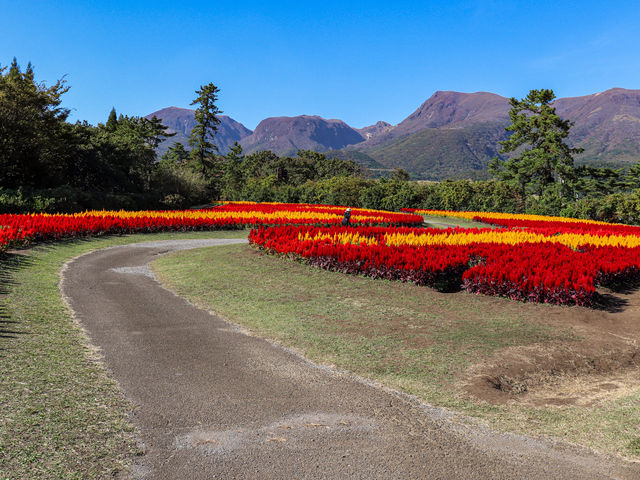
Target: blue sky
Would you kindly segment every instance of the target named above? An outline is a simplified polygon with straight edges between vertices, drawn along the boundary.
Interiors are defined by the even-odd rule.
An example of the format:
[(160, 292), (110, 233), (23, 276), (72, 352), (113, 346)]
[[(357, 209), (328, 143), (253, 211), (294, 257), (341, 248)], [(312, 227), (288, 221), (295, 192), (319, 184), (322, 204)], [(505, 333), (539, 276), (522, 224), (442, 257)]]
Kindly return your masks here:
[(219, 107), (227, 114), (252, 129), (266, 116), (316, 114), (328, 118), (339, 118), (358, 128), (382, 120), (397, 124), (437, 90), (489, 91), (509, 97), (523, 97), (531, 88), (553, 88), (558, 97), (586, 95), (614, 87), (640, 88), (640, 6), (637, 1), (477, 1), (370, 1), (240, 2), (214, 1), (191, 2), (141, 1), (0, 0), (0, 65), (7, 65), (15, 55), (22, 66), (31, 60), (38, 79), (50, 83), (65, 75), (71, 90), (64, 97), (64, 105), (72, 109), (71, 120), (104, 121), (113, 105), (120, 114), (143, 115), (167, 106), (188, 107), (198, 86), (212, 82), (221, 89)]

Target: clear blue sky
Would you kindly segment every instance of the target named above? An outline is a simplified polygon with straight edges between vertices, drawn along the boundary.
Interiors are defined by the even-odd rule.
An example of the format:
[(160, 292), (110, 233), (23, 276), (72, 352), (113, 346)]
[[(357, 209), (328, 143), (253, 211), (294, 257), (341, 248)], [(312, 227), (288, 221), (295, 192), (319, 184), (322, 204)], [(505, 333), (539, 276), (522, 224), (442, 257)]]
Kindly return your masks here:
[(65, 75), (71, 90), (64, 97), (64, 105), (72, 109), (72, 120), (104, 121), (113, 105), (119, 113), (141, 116), (166, 106), (188, 107), (198, 86), (212, 82), (221, 89), (219, 107), (227, 114), (252, 129), (266, 116), (312, 114), (341, 119), (358, 128), (382, 119), (394, 124), (406, 117), (436, 90), (489, 91), (510, 97), (523, 97), (531, 88), (553, 88), (558, 97), (586, 95), (613, 87), (640, 88), (640, 4), (636, 1), (451, 1), (273, 1), (184, 1), (0, 0), (0, 64), (7, 65), (15, 55), (23, 68), (31, 60), (38, 79), (50, 83)]

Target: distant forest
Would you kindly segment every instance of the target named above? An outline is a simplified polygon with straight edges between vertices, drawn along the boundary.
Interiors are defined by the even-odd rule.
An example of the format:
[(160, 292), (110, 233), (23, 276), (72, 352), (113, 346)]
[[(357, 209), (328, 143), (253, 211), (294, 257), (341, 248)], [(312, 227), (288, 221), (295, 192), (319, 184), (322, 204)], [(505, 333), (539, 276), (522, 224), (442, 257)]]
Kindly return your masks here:
[(626, 170), (572, 165), (572, 151), (565, 151), (562, 138), (571, 125), (558, 118), (548, 104), (553, 98), (552, 92), (520, 101), (520, 116), (528, 108), (538, 109), (533, 117), (541, 119), (537, 138), (517, 137), (530, 126), (517, 124), (532, 116), (513, 117), (509, 140), (503, 143), (503, 149), (522, 153), (513, 160), (492, 165), (493, 181), (449, 180), (441, 182), (414, 182), (404, 170), (394, 170), (385, 178), (373, 179), (364, 165), (302, 149), (293, 156), (280, 157), (267, 150), (245, 155), (237, 143), (226, 155), (220, 155), (213, 144), (220, 112), (215, 105), (219, 91), (213, 84), (202, 86), (192, 104), (196, 106), (196, 125), (187, 145), (176, 143), (158, 159), (157, 146), (170, 135), (157, 117), (149, 119), (105, 111), (105, 122), (95, 126), (84, 122), (69, 123), (69, 109), (62, 106), (62, 98), (69, 88), (63, 79), (48, 86), (36, 80), (32, 64), (22, 70), (15, 59), (9, 67), (0, 67), (0, 213), (33, 212), (71, 212), (89, 209), (177, 209), (212, 203), (219, 200), (275, 201), (333, 204), (392, 210), (408, 207), (438, 209), (519, 212), (562, 215), (626, 223), (640, 223), (640, 165), (634, 165)]

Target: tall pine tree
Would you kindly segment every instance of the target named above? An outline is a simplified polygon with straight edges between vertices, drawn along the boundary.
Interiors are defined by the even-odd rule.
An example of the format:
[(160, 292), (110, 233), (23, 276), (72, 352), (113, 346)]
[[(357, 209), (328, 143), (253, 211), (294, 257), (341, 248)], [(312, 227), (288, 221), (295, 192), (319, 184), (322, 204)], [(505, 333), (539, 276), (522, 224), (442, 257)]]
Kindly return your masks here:
[(219, 89), (212, 83), (202, 86), (195, 92), (198, 96), (190, 105), (197, 105), (195, 113), (196, 126), (193, 128), (189, 138), (189, 143), (192, 148), (191, 154), (196, 168), (200, 170), (203, 175), (207, 175), (207, 171), (210, 166), (211, 160), (210, 159), (218, 149), (212, 142), (220, 121), (217, 115), (223, 112), (215, 105), (218, 98)]
[(542, 197), (545, 193), (560, 198), (567, 198), (573, 189), (575, 176), (573, 155), (583, 150), (569, 147), (565, 142), (573, 123), (557, 115), (551, 103), (555, 98), (554, 92), (548, 88), (541, 90), (531, 90), (527, 96), (520, 100), (511, 97), (509, 116), (512, 124), (505, 128), (512, 133), (507, 140), (500, 142), (502, 146), (501, 154), (515, 154), (505, 161), (495, 157), (489, 166), (490, 171), (504, 181), (519, 187), (523, 195), (532, 194)]
[(110, 113), (106, 124), (106, 128), (108, 131), (113, 132), (117, 129), (118, 121), (116, 111), (113, 107)]

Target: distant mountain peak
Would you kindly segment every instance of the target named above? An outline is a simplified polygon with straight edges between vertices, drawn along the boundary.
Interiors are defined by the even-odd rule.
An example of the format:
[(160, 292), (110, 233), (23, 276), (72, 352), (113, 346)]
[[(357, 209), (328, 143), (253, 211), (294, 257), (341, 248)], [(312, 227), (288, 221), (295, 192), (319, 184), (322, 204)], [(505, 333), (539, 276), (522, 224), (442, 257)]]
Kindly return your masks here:
[(490, 121), (508, 121), (509, 100), (499, 95), (487, 92), (466, 93), (451, 91), (437, 91), (422, 104), (418, 109), (397, 125), (393, 132), (393, 136), (397, 138), (419, 132), (427, 128), (441, 128), (452, 127), (459, 128)]
[[(158, 153), (161, 154), (171, 145), (178, 142), (182, 143), (186, 145), (191, 131), (196, 124), (195, 119), (195, 110), (173, 106), (159, 110), (148, 115), (144, 118), (151, 118), (155, 116), (161, 119), (163, 124), (168, 127), (170, 133), (177, 134), (161, 143), (158, 149)], [(252, 133), (252, 132), (239, 122), (226, 115), (219, 115), (220, 122), (217, 133), (214, 137), (213, 143), (218, 147), (220, 153), (227, 153), (235, 141), (239, 142), (244, 138)]]
[(391, 131), (394, 127), (390, 123), (383, 121), (377, 121), (375, 124), (358, 129), (357, 130), (362, 136), (366, 141), (371, 141), (384, 135)]
[(293, 117), (273, 117), (267, 118), (260, 122), (253, 133), (241, 142), (247, 153), (260, 150), (269, 150), (281, 155), (293, 154), (299, 149), (308, 149), (321, 152), (329, 150), (337, 150), (364, 140), (361, 134), (341, 120), (335, 119), (328, 119), (315, 115), (302, 115)]

